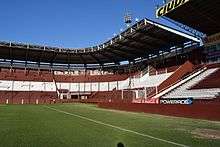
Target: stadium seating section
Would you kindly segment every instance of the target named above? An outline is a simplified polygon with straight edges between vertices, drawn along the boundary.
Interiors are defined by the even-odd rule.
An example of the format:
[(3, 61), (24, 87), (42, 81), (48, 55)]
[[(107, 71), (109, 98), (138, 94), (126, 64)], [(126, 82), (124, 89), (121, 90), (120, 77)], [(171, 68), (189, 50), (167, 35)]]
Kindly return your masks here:
[[(180, 66), (174, 66), (167, 68), (163, 68), (157, 69), (150, 66), (143, 71), (135, 74), (116, 74), (95, 72), (91, 72), (88, 74), (78, 72), (73, 74), (72, 73), (41, 71), (16, 69), (0, 69), (0, 103), (26, 104), (31, 103), (35, 104), (57, 102), (74, 102), (76, 101), (96, 103), (102, 102), (123, 101), (135, 102), (139, 103), (148, 101), (152, 102), (152, 99), (169, 98), (187, 98), (191, 97), (197, 100), (207, 99), (212, 100), (219, 98), (220, 88), (219, 79), (220, 73), (219, 64), (205, 65), (199, 65), (195, 66), (188, 61), (186, 63)], [(142, 91), (142, 96), (137, 96), (141, 93)]]

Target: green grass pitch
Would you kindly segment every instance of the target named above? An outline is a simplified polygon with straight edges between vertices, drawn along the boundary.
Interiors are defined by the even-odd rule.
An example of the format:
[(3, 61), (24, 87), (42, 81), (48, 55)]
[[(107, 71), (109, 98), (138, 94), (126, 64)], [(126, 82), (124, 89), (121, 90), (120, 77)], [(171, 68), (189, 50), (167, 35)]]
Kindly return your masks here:
[(60, 104), (56, 105), (0, 105), (0, 146), (3, 147), (116, 147), (117, 143), (122, 142), (127, 147), (168, 147), (177, 146), (214, 147), (220, 147), (220, 140), (217, 138), (212, 138), (200, 135), (198, 130), (212, 130), (218, 133), (220, 132), (220, 122), (216, 122), (201, 120), (171, 117), (150, 114), (126, 112), (122, 111), (108, 110), (98, 108), (94, 105), (80, 104)]

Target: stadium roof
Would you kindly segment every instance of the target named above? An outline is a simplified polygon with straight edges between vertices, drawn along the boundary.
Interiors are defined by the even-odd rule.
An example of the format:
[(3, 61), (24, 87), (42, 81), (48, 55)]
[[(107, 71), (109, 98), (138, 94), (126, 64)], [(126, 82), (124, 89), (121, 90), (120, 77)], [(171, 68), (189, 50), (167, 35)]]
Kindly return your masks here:
[(80, 49), (67, 49), (41, 46), (25, 44), (21, 44), (8, 42), (0, 42), (0, 59), (27, 61), (42, 63), (40, 62), (47, 63), (70, 64), (81, 64), (85, 65), (90, 64), (97, 64), (102, 65), (110, 63), (118, 64), (124, 61), (133, 61), (138, 58), (143, 58), (147, 57), (151, 54), (156, 54), (163, 50), (169, 49), (174, 46), (184, 46), (184, 43), (191, 42), (199, 42), (199, 40), (192, 36), (163, 25), (152, 21), (147, 19), (143, 19), (109, 41), (97, 46), (88, 48)]
[(171, 19), (181, 23), (197, 30), (205, 34), (210, 35), (220, 32), (220, 15), (219, 11), (220, 5), (220, 1), (218, 0), (171, 0), (166, 4), (158, 9), (157, 11), (157, 15), (158, 17), (163, 16), (167, 17)]

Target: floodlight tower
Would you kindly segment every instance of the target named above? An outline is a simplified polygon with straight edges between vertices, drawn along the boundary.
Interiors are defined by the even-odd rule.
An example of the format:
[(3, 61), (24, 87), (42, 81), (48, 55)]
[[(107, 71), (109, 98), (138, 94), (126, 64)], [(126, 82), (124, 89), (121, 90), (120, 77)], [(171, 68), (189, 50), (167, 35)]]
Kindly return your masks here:
[[(127, 28), (129, 28), (131, 26), (132, 22), (132, 16), (131, 12), (127, 11), (125, 14), (124, 19), (124, 23), (125, 23)], [(131, 89), (131, 84), (132, 86), (131, 81), (132, 83), (131, 79), (130, 74), (131, 76), (131, 71), (130, 67), (131, 69), (130, 65), (131, 67), (130, 62), (129, 60), (129, 84), (128, 89)]]
[(124, 21), (127, 27), (130, 27), (132, 23), (132, 14), (130, 12), (126, 12), (125, 16), (124, 17)]

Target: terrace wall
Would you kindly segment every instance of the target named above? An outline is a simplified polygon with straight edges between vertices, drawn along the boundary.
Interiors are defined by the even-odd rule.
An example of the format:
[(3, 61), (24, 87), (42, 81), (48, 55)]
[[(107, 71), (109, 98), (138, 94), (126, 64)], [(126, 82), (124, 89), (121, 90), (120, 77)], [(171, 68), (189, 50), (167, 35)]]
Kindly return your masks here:
[(129, 103), (125, 103), (119, 102), (117, 103), (99, 103), (98, 106), (102, 108), (113, 109), (127, 111), (138, 112), (142, 112), (156, 114), (171, 116), (184, 117), (189, 118), (204, 119), (211, 120), (215, 120), (219, 121), (220, 119), (220, 103), (196, 103), (192, 105), (167, 105), (149, 104), (145, 104)]
[(28, 92), (22, 91), (24, 92), (18, 91), (20, 92), (16, 91), (0, 91), (0, 104), (6, 104), (8, 100), (8, 104), (36, 104), (36, 101), (38, 101), (38, 104), (49, 104), (54, 102), (54, 100), (58, 100), (57, 97), (57, 93), (55, 92)]

